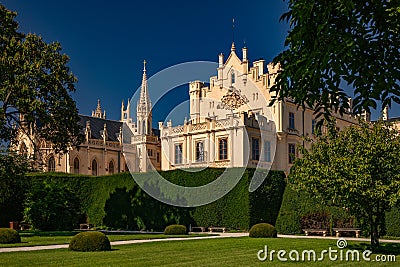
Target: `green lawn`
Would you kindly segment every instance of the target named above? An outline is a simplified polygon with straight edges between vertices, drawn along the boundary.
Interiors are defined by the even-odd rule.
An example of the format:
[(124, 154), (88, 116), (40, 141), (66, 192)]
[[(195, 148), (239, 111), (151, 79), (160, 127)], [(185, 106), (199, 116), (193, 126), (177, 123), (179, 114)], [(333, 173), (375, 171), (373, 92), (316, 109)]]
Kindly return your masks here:
[[(21, 233), (21, 243), (13, 244), (0, 244), (0, 248), (9, 247), (15, 247), (34, 246), (47, 245), (68, 244), (72, 237), (79, 232), (71, 232), (67, 231), (65, 232), (39, 232)], [(152, 239), (159, 238), (182, 237), (189, 237), (187, 238), (198, 236), (207, 236), (207, 234), (200, 235), (194, 234), (178, 236), (179, 235), (170, 236), (162, 234), (119, 234), (111, 233), (113, 234), (106, 234), (110, 241), (133, 240)]]
[[(364, 261), (357, 262), (335, 261), (330, 261), (326, 255), (324, 262), (288, 262), (284, 263), (277, 260), (276, 255), (273, 261), (260, 262), (257, 258), (257, 252), (267, 245), (270, 251), (284, 249), (288, 251), (295, 249), (299, 251), (314, 249), (318, 254), (324, 249), (337, 249), (336, 240), (312, 239), (293, 239), (289, 238), (267, 239), (255, 239), (244, 237), (242, 238), (231, 238), (200, 240), (170, 241), (127, 245), (113, 246), (113, 251), (105, 252), (73, 252), (65, 249), (44, 251), (0, 253), (0, 266), (216, 266), (220, 267), (227, 266), (292, 266), (296, 265), (331, 266), (397, 266), (400, 261), (400, 244), (385, 244), (383, 254), (396, 254), (396, 263), (368, 263)], [(364, 250), (369, 244), (352, 241), (348, 241), (348, 249)], [(370, 258), (375, 260), (375, 253)]]

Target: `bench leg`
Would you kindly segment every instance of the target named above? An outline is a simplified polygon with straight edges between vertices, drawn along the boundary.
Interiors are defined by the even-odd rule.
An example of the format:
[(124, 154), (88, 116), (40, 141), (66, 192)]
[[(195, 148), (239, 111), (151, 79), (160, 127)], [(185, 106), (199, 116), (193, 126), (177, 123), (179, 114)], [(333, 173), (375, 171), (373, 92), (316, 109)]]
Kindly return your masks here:
[(306, 230), (305, 235), (308, 236), (308, 232)]
[(323, 232), (323, 237), (326, 237), (326, 231)]
[(340, 232), (338, 231), (336, 231), (336, 237), (340, 237)]
[(356, 231), (356, 238), (359, 238), (360, 234), (360, 231)]

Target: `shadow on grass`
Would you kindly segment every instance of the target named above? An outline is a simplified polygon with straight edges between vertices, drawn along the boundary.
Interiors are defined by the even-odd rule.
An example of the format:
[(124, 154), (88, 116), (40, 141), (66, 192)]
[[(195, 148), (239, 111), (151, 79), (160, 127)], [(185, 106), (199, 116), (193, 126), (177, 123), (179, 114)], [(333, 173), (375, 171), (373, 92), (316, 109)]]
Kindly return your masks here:
[[(373, 252), (376, 253), (388, 254), (397, 255), (395, 256), (400, 255), (400, 244), (396, 243), (381, 243), (379, 249)], [(371, 250), (371, 248), (370, 243), (360, 243), (358, 244), (349, 244), (346, 248), (346, 249), (363, 251), (366, 250)]]
[(19, 233), (21, 237), (29, 237), (38, 236), (42, 237), (51, 236), (73, 236), (81, 232), (79, 231), (30, 231), (24, 232), (26, 231), (22, 231)]

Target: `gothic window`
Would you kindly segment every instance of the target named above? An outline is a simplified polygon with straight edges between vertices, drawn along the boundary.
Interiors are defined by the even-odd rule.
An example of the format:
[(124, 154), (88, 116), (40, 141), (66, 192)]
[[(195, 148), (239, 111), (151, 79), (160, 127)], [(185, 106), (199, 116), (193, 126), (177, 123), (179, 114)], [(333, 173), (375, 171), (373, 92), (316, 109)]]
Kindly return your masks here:
[(202, 141), (196, 143), (196, 162), (203, 162), (204, 160), (204, 142)]
[(264, 161), (269, 162), (271, 162), (271, 146), (270, 141), (265, 141), (264, 144)]
[(257, 138), (252, 138), (252, 160), (259, 160), (260, 151), (258, 150), (260, 150), (259, 143), (259, 139)]
[(74, 174), (79, 174), (79, 172), (80, 162), (78, 157), (75, 157), (73, 164), (73, 168)]
[(175, 147), (175, 164), (182, 164), (182, 144), (176, 144)]
[(95, 176), (97, 176), (98, 172), (97, 170), (98, 168), (96, 159), (93, 159), (92, 162), (91, 167), (92, 171), (92, 175)]
[(289, 113), (289, 129), (295, 129), (295, 117), (294, 113), (290, 112)]
[(289, 158), (288, 156), (289, 162), (289, 164), (292, 164), (294, 162), (295, 158), (295, 152), (296, 154), (295, 148), (295, 144), (288, 144), (288, 152)]
[(316, 120), (313, 119), (312, 122), (312, 130), (311, 128), (312, 134), (315, 134)]
[(219, 160), (224, 160), (228, 159), (228, 153), (227, 138), (222, 138), (220, 139), (219, 140)]
[(20, 154), (24, 156), (28, 156), (28, 150), (25, 144), (26, 143), (22, 143), (20, 147), (20, 151), (19, 149)]
[(156, 158), (157, 163), (160, 162), (160, 152), (159, 154), (157, 151)]
[(53, 156), (51, 156), (48, 160), (48, 165), (47, 163), (48, 167), (48, 172), (55, 172), (55, 167), (56, 163), (55, 165), (55, 160)]
[(233, 70), (231, 72), (231, 84), (234, 84), (235, 82), (235, 74)]
[(109, 163), (108, 170), (109, 174), (114, 174), (114, 162), (111, 160)]

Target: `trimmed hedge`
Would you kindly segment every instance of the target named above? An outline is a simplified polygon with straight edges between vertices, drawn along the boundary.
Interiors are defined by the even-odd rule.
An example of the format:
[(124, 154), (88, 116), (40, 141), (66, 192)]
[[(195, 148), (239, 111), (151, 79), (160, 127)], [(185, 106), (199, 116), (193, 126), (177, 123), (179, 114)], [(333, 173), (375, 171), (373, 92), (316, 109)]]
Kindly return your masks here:
[(21, 238), (19, 234), (16, 230), (8, 228), (0, 228), (0, 243), (3, 244), (19, 243), (21, 242)]
[(107, 251), (111, 250), (111, 246), (109, 240), (105, 234), (100, 232), (81, 232), (73, 237), (70, 242), (69, 245), (69, 250), (85, 252), (92, 251)]
[[(275, 224), (279, 211), (285, 186), (285, 174), (280, 171), (270, 171), (263, 183), (256, 191), (250, 193), (248, 189), (255, 169), (246, 169), (242, 178), (234, 188), (222, 198), (210, 204), (194, 208), (186, 208), (171, 206), (154, 199), (142, 190), (135, 182), (130, 173), (122, 173), (109, 176), (91, 177), (80, 175), (53, 173), (30, 174), (30, 180), (33, 184), (39, 182), (49, 181), (62, 184), (75, 193), (81, 204), (81, 213), (85, 215), (80, 218), (79, 223), (90, 223), (96, 226), (104, 226), (114, 229), (145, 230), (163, 230), (167, 225), (176, 224), (198, 226), (219, 226), (233, 229), (248, 230), (252, 225), (263, 222)], [(192, 186), (200, 186), (211, 182), (220, 176), (225, 170), (217, 168), (208, 168), (198, 172), (191, 172), (179, 170), (159, 172), (165, 179), (177, 185)], [(134, 174), (138, 176), (147, 174)]]
[(164, 233), (166, 235), (184, 235), (188, 233), (187, 230), (186, 226), (182, 225), (173, 224), (175, 225), (170, 225), (165, 228)]
[(266, 223), (258, 223), (260, 224), (253, 225), (250, 230), (249, 233), (249, 237), (258, 238), (276, 238), (277, 236), (277, 231), (275, 227), (270, 224)]
[(283, 234), (301, 234), (303, 228), (328, 228), (332, 231), (332, 227), (360, 227), (359, 223), (344, 209), (337, 207), (327, 206), (322, 202), (303, 191), (299, 192), (296, 191), (287, 186), (283, 197), (283, 201), (276, 224), (277, 232)]
[(398, 207), (393, 207), (386, 215), (386, 235), (390, 236), (399, 237), (400, 237), (400, 226), (399, 228), (400, 220), (400, 208)]

